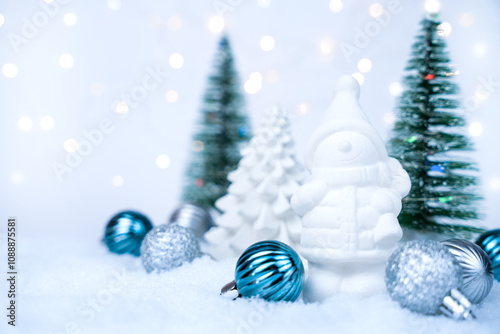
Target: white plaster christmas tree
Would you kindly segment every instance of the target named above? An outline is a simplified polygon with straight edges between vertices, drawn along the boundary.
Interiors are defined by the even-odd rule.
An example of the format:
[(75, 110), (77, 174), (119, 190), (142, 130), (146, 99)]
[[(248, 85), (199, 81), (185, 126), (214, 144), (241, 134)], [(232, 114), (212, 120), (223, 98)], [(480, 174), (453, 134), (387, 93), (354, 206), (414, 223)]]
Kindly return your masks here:
[(338, 81), (335, 88), (335, 96), (320, 125), (312, 135), (306, 148), (305, 163), (312, 176), (311, 181), (305, 184), (296, 192), (291, 201), (293, 208), (302, 218), (301, 255), (309, 261), (309, 274), (304, 287), (304, 297), (311, 301), (322, 300), (340, 291), (360, 293), (364, 295), (385, 291), (384, 275), (386, 262), (402, 235), (402, 231), (398, 222), (397, 217), (402, 207), (401, 200), (410, 190), (410, 178), (397, 160), (389, 157), (382, 140), (365, 115), (359, 104), (359, 85), (355, 79), (350, 76), (343, 76)]
[(263, 240), (279, 240), (293, 247), (297, 247), (299, 242), (301, 228), (300, 219), (292, 209), (290, 203), (290, 198), (299, 187), (299, 183), (304, 175), (304, 168), (294, 159), (294, 143), (290, 133), (288, 119), (279, 108), (274, 108), (265, 114), (261, 121), (261, 125), (247, 147), (241, 150), (242, 157), (236, 170), (227, 176), (231, 183), (227, 194), (217, 201), (215, 206), (224, 213), (216, 221), (216, 226), (205, 234), (205, 238), (209, 245), (207, 251), (217, 259), (240, 256), (243, 251), (253, 243)]

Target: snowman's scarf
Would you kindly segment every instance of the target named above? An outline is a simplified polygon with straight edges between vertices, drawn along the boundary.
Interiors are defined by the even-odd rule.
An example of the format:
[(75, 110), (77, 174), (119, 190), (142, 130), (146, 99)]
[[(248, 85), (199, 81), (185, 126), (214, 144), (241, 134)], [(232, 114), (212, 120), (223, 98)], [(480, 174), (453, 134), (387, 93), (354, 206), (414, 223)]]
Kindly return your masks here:
[(327, 185), (331, 187), (338, 186), (380, 186), (385, 187), (389, 186), (390, 181), (387, 164), (380, 162), (372, 165), (364, 166), (340, 168), (321, 167), (312, 169), (312, 179), (321, 180)]

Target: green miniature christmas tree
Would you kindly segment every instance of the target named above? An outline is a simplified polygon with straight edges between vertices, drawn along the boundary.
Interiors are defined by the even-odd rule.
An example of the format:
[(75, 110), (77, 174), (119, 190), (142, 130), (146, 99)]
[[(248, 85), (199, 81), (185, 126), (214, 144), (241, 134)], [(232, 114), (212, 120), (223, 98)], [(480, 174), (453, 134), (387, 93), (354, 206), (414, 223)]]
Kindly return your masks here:
[(208, 209), (215, 208), (214, 204), (216, 200), (226, 194), (229, 183), (227, 179), (227, 174), (236, 168), (241, 157), (240, 152), (241, 146), (247, 142), (251, 136), (251, 131), (244, 107), (244, 102), (240, 91), (241, 87), (235, 67), (230, 45), (227, 37), (223, 36), (219, 43), (214, 63), (214, 72), (209, 77), (209, 82), (204, 97), (201, 117), (197, 131), (193, 138), (193, 147), (194, 153), (186, 174), (186, 181), (183, 196), (183, 201), (195, 204)]
[(457, 96), (459, 89), (453, 78), (457, 72), (449, 64), (450, 60), (446, 50), (445, 40), (441, 37), (440, 22), (430, 17), (421, 21), (422, 29), (412, 47), (412, 55), (406, 68), (408, 72), (403, 81), (405, 88), (397, 108), (397, 116), (389, 146), (390, 154), (399, 160), (410, 176), (412, 181), (411, 193), (403, 200), (403, 207), (399, 217), (400, 224), (405, 228), (454, 235), (458, 235), (483, 231), (469, 224), (479, 218), (477, 203), (482, 198), (477, 194), (478, 168), (466, 154), (474, 149), (468, 137), (464, 135), (466, 122), (463, 116)]

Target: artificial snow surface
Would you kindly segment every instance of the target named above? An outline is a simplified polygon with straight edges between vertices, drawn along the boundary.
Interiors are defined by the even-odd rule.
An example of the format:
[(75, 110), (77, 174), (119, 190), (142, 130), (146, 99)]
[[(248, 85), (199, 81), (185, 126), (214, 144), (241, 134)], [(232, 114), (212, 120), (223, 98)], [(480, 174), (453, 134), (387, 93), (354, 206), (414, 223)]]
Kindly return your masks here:
[[(107, 333), (214, 333), (218, 334), (233, 333), (421, 333), (487, 334), (500, 332), (500, 284), (496, 281), (491, 293), (476, 311), (478, 319), (474, 321), (458, 322), (442, 317), (423, 317), (402, 309), (385, 294), (367, 298), (344, 294), (339, 294), (321, 303), (306, 304), (301, 300), (294, 303), (268, 303), (261, 300), (238, 299), (234, 301), (219, 296), (221, 286), (233, 279), (235, 258), (217, 262), (206, 256), (164, 274), (147, 274), (143, 268), (139, 258), (126, 255), (115, 255), (108, 252), (105, 246), (94, 240), (46, 240), (21, 239), (19, 243), (19, 275), (18, 322), (15, 329), (6, 326), (5, 315), (0, 326), (0, 333)], [(117, 281), (116, 274), (122, 275), (122, 281)], [(88, 303), (95, 303), (96, 312)]]

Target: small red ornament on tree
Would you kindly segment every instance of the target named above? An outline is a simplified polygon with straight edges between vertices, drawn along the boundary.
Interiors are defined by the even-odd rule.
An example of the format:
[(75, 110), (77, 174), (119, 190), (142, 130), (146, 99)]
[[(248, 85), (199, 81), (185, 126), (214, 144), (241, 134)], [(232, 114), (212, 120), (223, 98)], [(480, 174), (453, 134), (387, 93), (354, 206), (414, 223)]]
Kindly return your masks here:
[(432, 74), (428, 74), (425, 76), (425, 80), (430, 80), (434, 79), (435, 76)]

